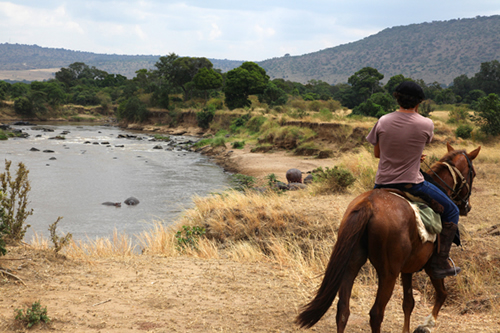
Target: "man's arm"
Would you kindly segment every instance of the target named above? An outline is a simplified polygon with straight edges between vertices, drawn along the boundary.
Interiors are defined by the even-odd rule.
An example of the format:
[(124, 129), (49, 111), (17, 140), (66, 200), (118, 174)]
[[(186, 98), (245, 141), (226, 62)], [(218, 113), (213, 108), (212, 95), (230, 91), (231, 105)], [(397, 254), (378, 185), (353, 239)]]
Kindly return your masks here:
[(377, 143), (374, 147), (374, 155), (376, 158), (380, 158), (380, 151), (379, 142), (377, 142)]

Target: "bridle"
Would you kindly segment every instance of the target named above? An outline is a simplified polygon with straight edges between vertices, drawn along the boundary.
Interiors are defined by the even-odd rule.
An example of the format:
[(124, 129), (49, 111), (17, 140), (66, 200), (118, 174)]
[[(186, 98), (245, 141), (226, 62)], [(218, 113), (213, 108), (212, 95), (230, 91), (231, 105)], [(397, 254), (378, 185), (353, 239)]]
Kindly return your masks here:
[[(449, 194), (450, 199), (458, 206), (460, 206), (460, 204), (464, 204), (464, 207), (467, 213), (470, 210), (469, 205), (469, 199), (471, 195), (472, 183), (473, 179), (476, 174), (472, 162), (465, 152), (462, 152), (466, 159), (469, 167), (467, 177), (464, 177), (462, 173), (453, 165), (446, 162), (436, 162), (445, 165), (448, 169), (452, 177), (454, 182), (453, 187), (449, 186), (434, 170), (427, 165), (437, 179), (439, 179), (445, 187), (451, 191), (451, 194)], [(467, 190), (466, 195), (462, 197), (460, 194), (465, 186)]]

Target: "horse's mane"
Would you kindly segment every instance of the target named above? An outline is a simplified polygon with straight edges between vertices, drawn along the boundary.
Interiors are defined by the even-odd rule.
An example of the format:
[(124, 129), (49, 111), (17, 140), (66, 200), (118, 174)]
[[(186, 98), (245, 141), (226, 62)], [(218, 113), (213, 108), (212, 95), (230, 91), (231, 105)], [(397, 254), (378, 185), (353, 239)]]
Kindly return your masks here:
[(431, 169), (436, 173), (439, 173), (443, 169), (448, 168), (442, 163), (444, 162), (450, 165), (454, 166), (454, 164), (453, 160), (455, 157), (457, 155), (465, 153), (465, 150), (454, 150), (449, 152), (445, 155), (437, 162), (433, 164), (430, 168)]

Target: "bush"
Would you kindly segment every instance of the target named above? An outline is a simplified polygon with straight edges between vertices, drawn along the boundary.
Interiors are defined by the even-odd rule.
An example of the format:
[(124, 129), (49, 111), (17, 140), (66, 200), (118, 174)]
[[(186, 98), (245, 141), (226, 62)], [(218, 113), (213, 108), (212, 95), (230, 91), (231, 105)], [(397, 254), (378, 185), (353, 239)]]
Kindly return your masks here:
[(224, 137), (215, 137), (215, 138), (211, 140), (211, 146), (215, 148), (215, 147), (224, 146), (225, 148), (226, 141)]
[(67, 234), (63, 237), (58, 236), (56, 232), (57, 225), (58, 223), (62, 218), (63, 217), (58, 217), (56, 221), (52, 224), (49, 227), (50, 236), (54, 246), (54, 251), (57, 253), (65, 246), (69, 243), (72, 238), (72, 234), (70, 233)]
[(456, 137), (467, 139), (471, 138), (471, 134), (473, 130), (473, 129), (472, 125), (468, 124), (462, 124), (458, 126), (455, 132)]
[(21, 161), (18, 165), (18, 168), (15, 179), (13, 179), (10, 171), (11, 161), (5, 160), (5, 172), (0, 175), (1, 192), (3, 193), (0, 203), (0, 207), (3, 211), (2, 224), (5, 224), (5, 230), (8, 235), (7, 238), (13, 241), (21, 241), (30, 225), (25, 225), (26, 218), (33, 214), (33, 210), (27, 209), (28, 199), (28, 195), (31, 188), (28, 178), (29, 171)]
[(323, 121), (328, 122), (326, 121), (331, 121), (333, 118), (334, 117), (332, 111), (326, 108), (324, 108), (320, 110), (319, 113), (316, 117)]
[[(8, 233), (7, 230), (7, 226), (4, 222), (5, 213), (4, 212), (4, 208), (0, 206), (0, 256), (7, 254), (6, 245), (4, 238)], [(3, 192), (0, 192), (0, 201), (3, 196)]]
[(247, 122), (246, 126), (248, 130), (249, 131), (253, 133), (257, 133), (259, 132), (261, 127), (265, 122), (267, 118), (263, 116), (254, 116)]
[(243, 149), (245, 145), (245, 141), (236, 141), (232, 143), (232, 148), (235, 149)]
[(197, 249), (198, 240), (201, 236), (205, 235), (206, 231), (205, 228), (197, 226), (189, 227), (191, 226), (182, 226), (183, 230), (177, 232), (175, 236), (177, 240), (178, 250), (181, 251), (187, 248)]
[(453, 107), (451, 111), (449, 111), (448, 115), (448, 119), (447, 123), (456, 124), (462, 123), (467, 121), (468, 119), (469, 121), (469, 114), (468, 110), (464, 107)]
[(212, 104), (211, 104), (206, 107), (202, 109), (202, 111), (196, 113), (196, 115), (198, 126), (204, 129), (208, 129), (210, 125), (210, 123), (213, 119), (215, 115), (216, 107)]
[(233, 133), (237, 132), (239, 129), (240, 128), (246, 125), (250, 118), (250, 113), (243, 115), (233, 120), (232, 121), (230, 127), (230, 131)]
[(224, 104), (222, 99), (218, 98), (212, 98), (206, 103), (208, 107), (209, 106), (214, 106), (216, 110), (222, 110), (224, 108)]
[(329, 193), (344, 192), (351, 185), (355, 182), (355, 178), (352, 173), (348, 170), (336, 166), (331, 169), (327, 167), (324, 171), (322, 167), (320, 167), (312, 171), (314, 182), (322, 184), (323, 192), (331, 192)]
[(20, 309), (15, 309), (16, 316), (15, 319), (19, 321), (28, 328), (30, 328), (35, 325), (42, 321), (46, 323), (51, 322), (47, 314), (47, 308), (41, 308), (40, 301), (37, 301), (32, 304), (31, 308), (28, 307), (26, 310)]
[(498, 95), (494, 94), (489, 94), (489, 95), (479, 100), (476, 107), (478, 111), (475, 111), (475, 120), (479, 125), (481, 130), (486, 134), (495, 136), (500, 134), (500, 99)]
[(256, 183), (256, 178), (254, 177), (241, 174), (233, 174), (230, 181), (231, 183), (233, 188), (239, 191), (243, 191), (250, 188), (254, 187)]
[(315, 100), (309, 103), (309, 110), (314, 111), (319, 111), (321, 109), (322, 103), (320, 101), (316, 100)]
[(135, 96), (121, 103), (117, 111), (117, 119), (120, 120), (124, 119), (131, 122), (141, 122), (146, 121), (149, 117), (149, 112), (145, 104), (141, 102), (139, 98)]

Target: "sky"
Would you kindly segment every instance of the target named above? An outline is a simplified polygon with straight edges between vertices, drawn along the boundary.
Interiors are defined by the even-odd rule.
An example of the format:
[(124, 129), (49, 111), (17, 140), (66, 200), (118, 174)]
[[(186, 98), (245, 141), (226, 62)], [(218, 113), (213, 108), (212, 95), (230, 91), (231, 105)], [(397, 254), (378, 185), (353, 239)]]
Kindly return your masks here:
[(500, 14), (500, 0), (397, 0), (266, 0), (142, 0), (138, 1), (126, 0), (28, 0), (0, 1), (0, 43), (24, 44), (108, 54), (145, 55), (166, 55), (173, 52), (181, 56), (204, 57), (215, 59), (258, 61), (285, 55), (301, 55), (344, 44), (357, 41), (390, 27), (419, 23)]

